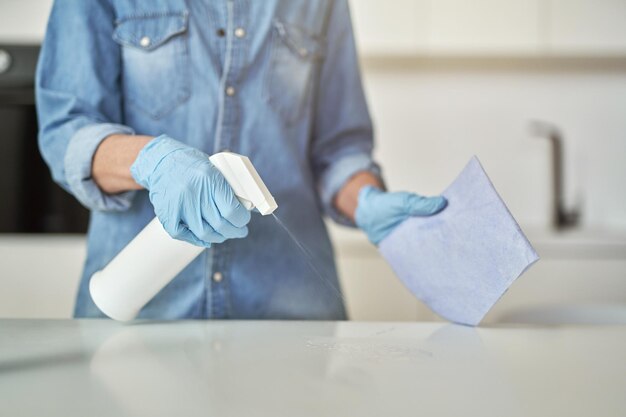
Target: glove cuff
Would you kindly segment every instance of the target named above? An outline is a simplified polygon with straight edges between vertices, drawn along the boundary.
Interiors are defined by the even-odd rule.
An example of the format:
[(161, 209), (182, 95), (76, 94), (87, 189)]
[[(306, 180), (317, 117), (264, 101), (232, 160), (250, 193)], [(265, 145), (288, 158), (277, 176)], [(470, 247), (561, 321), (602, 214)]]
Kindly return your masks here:
[(165, 157), (173, 152), (184, 149), (189, 148), (188, 146), (181, 142), (171, 138), (166, 135), (160, 135), (146, 144), (139, 153), (135, 161), (131, 166), (130, 171), (132, 176), (135, 181), (146, 189), (150, 189), (150, 178), (152, 174), (157, 168), (160, 163)]
[(355, 212), (355, 223), (360, 229), (365, 230), (366, 226), (366, 216), (364, 212), (367, 198), (373, 193), (375, 194), (383, 192), (380, 188), (372, 185), (366, 185), (359, 190), (357, 202), (357, 206)]

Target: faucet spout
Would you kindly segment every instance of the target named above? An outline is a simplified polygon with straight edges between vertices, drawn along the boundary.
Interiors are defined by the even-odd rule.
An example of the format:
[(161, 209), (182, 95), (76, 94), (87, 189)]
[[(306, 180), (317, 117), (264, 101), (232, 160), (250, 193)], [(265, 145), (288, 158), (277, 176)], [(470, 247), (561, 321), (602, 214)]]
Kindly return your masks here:
[(552, 179), (552, 225), (557, 230), (561, 230), (573, 227), (578, 224), (580, 217), (580, 211), (578, 208), (574, 209), (567, 209), (565, 205), (563, 154), (564, 141), (560, 130), (554, 125), (550, 123), (542, 121), (532, 121), (530, 126), (531, 132), (534, 136), (547, 139), (551, 145)]

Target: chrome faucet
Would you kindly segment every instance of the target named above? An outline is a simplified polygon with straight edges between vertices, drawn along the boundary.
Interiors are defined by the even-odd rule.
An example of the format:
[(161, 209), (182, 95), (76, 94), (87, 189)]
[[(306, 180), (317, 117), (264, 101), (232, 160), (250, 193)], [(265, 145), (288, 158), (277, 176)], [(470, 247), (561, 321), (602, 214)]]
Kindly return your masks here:
[(580, 217), (580, 212), (579, 208), (569, 209), (565, 208), (564, 188), (563, 149), (563, 136), (556, 126), (547, 122), (541, 121), (532, 121), (530, 126), (531, 132), (534, 136), (540, 137), (549, 140), (551, 146), (552, 172), (552, 190), (553, 194), (552, 201), (552, 225), (557, 230), (561, 230), (573, 227), (578, 224)]

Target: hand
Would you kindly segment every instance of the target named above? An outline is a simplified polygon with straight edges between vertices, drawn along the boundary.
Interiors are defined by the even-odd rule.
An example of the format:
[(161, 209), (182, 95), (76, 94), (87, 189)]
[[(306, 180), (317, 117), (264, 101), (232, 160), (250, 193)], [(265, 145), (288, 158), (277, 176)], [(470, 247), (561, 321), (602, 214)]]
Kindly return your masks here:
[(141, 151), (131, 167), (131, 174), (137, 183), (148, 189), (150, 199), (155, 209), (156, 214), (166, 231), (174, 238), (186, 241), (195, 245), (209, 247), (213, 243), (220, 243), (231, 238), (244, 238), (248, 232), (247, 225), (251, 218), (250, 212), (244, 208), (223, 176), (212, 164), (205, 153), (163, 135), (149, 142)]
[(367, 186), (360, 189), (355, 218), (356, 224), (366, 233), (370, 241), (376, 245), (401, 223), (411, 216), (429, 216), (437, 213), (444, 209), (447, 204), (446, 200), (443, 196), (429, 197), (421, 196), (417, 194), (405, 192), (386, 192), (371, 186)]

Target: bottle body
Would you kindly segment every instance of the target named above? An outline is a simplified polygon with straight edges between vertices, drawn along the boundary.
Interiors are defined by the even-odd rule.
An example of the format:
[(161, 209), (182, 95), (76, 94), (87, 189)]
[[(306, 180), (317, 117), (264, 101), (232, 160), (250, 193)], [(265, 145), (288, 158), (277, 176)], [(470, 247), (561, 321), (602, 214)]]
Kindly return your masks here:
[(156, 217), (103, 269), (93, 274), (89, 286), (92, 298), (100, 310), (108, 316), (118, 321), (127, 321), (135, 318), (143, 306), (149, 301), (206, 248), (171, 238)]
[[(91, 297), (99, 309), (108, 316), (116, 320), (123, 321), (132, 320), (147, 303), (205, 249), (186, 242), (174, 239), (167, 233), (157, 218), (155, 218), (103, 269), (93, 274), (89, 286)], [(230, 152), (220, 152), (208, 158), (224, 177), (243, 206), (249, 210), (256, 209), (263, 215), (270, 215), (277, 207), (276, 202), (250, 161), (247, 157)]]

